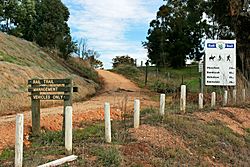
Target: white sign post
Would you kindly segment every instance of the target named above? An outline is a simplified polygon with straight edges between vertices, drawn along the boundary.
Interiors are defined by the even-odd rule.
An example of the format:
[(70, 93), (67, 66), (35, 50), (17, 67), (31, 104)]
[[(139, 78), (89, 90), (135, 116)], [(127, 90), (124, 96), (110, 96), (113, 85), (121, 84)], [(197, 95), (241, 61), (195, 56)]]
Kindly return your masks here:
[(200, 61), (198, 65), (198, 72), (203, 72), (203, 63), (205, 62), (201, 61)]
[(206, 40), (205, 45), (205, 84), (208, 85), (231, 86), (235, 86), (236, 84), (236, 40)]

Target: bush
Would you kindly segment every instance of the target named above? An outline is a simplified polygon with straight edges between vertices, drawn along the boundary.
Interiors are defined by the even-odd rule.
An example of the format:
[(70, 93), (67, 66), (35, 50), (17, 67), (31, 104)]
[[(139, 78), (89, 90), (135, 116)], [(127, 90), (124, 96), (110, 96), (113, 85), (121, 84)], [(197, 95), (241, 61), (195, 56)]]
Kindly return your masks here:
[(74, 71), (79, 73), (79, 75), (87, 78), (94, 81), (94, 82), (99, 83), (99, 78), (98, 74), (91, 66), (88, 62), (83, 60), (80, 58), (72, 58), (74, 57), (71, 58), (67, 61), (71, 67)]
[(140, 71), (137, 67), (129, 65), (121, 65), (113, 69), (114, 72), (124, 75), (125, 77), (132, 78), (136, 78), (140, 75)]
[(177, 89), (178, 88), (173, 85), (165, 82), (159, 81), (161, 80), (156, 80), (158, 81), (155, 81), (151, 87), (153, 90), (159, 93), (172, 93), (176, 92)]
[(135, 60), (127, 55), (128, 56), (116, 56), (116, 57), (112, 59), (113, 63), (113, 68), (115, 68), (121, 65), (128, 65), (133, 66), (134, 64), (134, 62)]

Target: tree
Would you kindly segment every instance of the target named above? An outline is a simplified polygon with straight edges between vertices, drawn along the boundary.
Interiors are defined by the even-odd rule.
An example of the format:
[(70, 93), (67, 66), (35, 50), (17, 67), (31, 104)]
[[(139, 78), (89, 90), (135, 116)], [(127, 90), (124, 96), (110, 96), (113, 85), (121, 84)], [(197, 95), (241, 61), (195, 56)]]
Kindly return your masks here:
[(96, 69), (99, 68), (103, 68), (103, 63), (99, 60), (96, 59), (94, 55), (91, 56), (85, 59), (90, 63), (91, 67), (92, 67)]
[(59, 40), (58, 43), (58, 47), (61, 54), (61, 58), (62, 56), (66, 61), (69, 58), (70, 54), (76, 52), (77, 50), (77, 46), (76, 42), (73, 42), (70, 35), (66, 35), (63, 40)]
[(17, 18), (19, 14), (18, 8), (19, 10), (19, 5), (20, 1), (18, 0), (7, 0), (9, 1), (4, 0), (0, 0), (0, 10), (1, 8), (0, 17), (0, 21), (1, 31), (5, 32), (10, 33), (11, 31), (17, 23)]
[(84, 59), (87, 57), (88, 57), (87, 53), (88, 55), (87, 49), (88, 51), (87, 38), (80, 38), (80, 39), (77, 43), (77, 49), (75, 53), (81, 58)]
[(36, 42), (38, 44), (43, 47), (47, 47), (53, 49), (58, 49), (62, 57), (66, 59), (69, 57), (70, 53), (74, 52), (76, 48), (75, 44), (72, 40), (70, 34), (70, 30), (67, 23), (70, 14), (67, 7), (59, 0), (0, 0), (0, 27), (1, 31), (23, 38), (27, 40)]
[(217, 23), (219, 28), (224, 27), (225, 31), (224, 30), (225, 34), (230, 34), (230, 36), (227, 35), (218, 35), (218, 39), (233, 38), (237, 40), (237, 61), (237, 65), (241, 70), (246, 78), (250, 81), (250, 28), (249, 30), (250, 24), (250, 5), (248, 0), (210, 0), (207, 2), (207, 6), (211, 7), (210, 10), (212, 12), (207, 12), (207, 14), (211, 17), (213, 17), (215, 22)]
[(25, 39), (30, 41), (34, 41), (36, 33), (36, 32), (34, 28), (36, 23), (36, 13), (35, 4), (35, 0), (22, 0), (22, 2), (19, 6), (18, 11), (17, 22), (16, 29), (15, 33), (13, 33), (14, 35), (19, 36)]
[(87, 38), (81, 38), (76, 44), (76, 48), (75, 52), (78, 56), (84, 60), (87, 60), (90, 64), (92, 67), (97, 68), (102, 68), (103, 66), (102, 62), (96, 59), (100, 57), (100, 54), (96, 51), (93, 49), (88, 48), (87, 42)]
[(180, 67), (185, 64), (185, 60), (188, 55), (192, 58), (194, 57), (198, 60), (203, 54), (203, 48), (201, 42), (206, 30), (206, 21), (202, 21), (203, 11), (203, 0), (178, 0), (174, 1), (167, 1), (166, 4), (160, 7), (155, 20), (151, 21), (149, 30), (148, 31), (147, 41), (143, 42), (143, 46), (148, 50), (148, 56), (152, 63), (158, 65), (170, 65), (174, 67)]
[(127, 55), (125, 56), (116, 56), (116, 57), (112, 59), (113, 63), (113, 68), (115, 68), (121, 65), (129, 65), (134, 66), (134, 59), (130, 57)]
[(36, 6), (37, 19), (36, 20), (36, 26), (35, 28), (37, 32), (36, 34), (35, 41), (41, 46), (45, 47), (56, 48), (59, 43), (68, 35), (70, 34), (69, 28), (67, 24), (67, 23), (69, 16), (69, 12), (67, 7), (59, 0), (52, 0), (54, 1), (48, 0), (40, 0), (42, 1), (37, 1)]

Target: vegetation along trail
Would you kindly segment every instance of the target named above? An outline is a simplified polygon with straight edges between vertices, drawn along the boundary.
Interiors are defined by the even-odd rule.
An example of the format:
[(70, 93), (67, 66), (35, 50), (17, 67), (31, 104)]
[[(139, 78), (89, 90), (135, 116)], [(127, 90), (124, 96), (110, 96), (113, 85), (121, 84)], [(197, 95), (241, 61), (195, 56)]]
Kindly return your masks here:
[[(104, 87), (100, 93), (87, 101), (74, 103), (73, 106), (73, 123), (75, 127), (82, 121), (98, 120), (103, 119), (104, 113), (103, 108), (104, 102), (109, 102), (111, 105), (111, 116), (113, 119), (117, 119), (121, 117), (121, 111), (127, 110), (129, 112), (131, 111), (133, 106), (133, 102), (135, 98), (139, 98), (143, 107), (147, 107), (156, 105), (156, 103), (151, 101), (148, 95), (149, 92), (143, 90), (136, 86), (134, 83), (120, 75), (108, 71), (100, 70), (98, 72), (104, 83)], [(0, 139), (0, 152), (7, 146), (14, 146), (15, 138), (15, 115), (9, 115), (0, 117), (0, 132), (1, 130)], [(62, 125), (62, 119), (63, 107), (61, 106), (59, 107), (45, 108), (41, 109), (41, 126), (43, 130), (60, 130)], [(24, 111), (25, 125), (25, 145), (30, 145), (28, 140), (31, 129), (31, 111)]]

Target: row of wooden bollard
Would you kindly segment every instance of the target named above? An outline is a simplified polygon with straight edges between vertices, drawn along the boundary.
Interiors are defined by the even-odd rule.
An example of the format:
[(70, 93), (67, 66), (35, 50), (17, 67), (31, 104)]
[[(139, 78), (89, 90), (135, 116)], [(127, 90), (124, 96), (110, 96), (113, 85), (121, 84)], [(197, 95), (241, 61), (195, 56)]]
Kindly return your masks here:
[[(180, 106), (180, 111), (181, 111), (185, 112), (186, 108), (186, 85), (181, 85), (181, 89)], [(199, 93), (199, 99), (198, 101), (199, 109), (203, 109), (203, 104), (204, 98), (203, 93)], [(216, 94), (217, 93), (213, 92), (211, 94), (211, 106), (213, 109), (216, 105)], [(223, 100), (223, 106), (226, 106), (228, 103), (228, 91), (226, 90), (224, 91)], [(246, 98), (246, 90), (244, 89), (242, 89), (241, 95), (242, 99), (241, 98), (242, 102), (245, 102)], [(236, 104), (237, 102), (237, 93), (235, 88), (233, 91), (233, 103)], [(160, 113), (164, 113), (164, 111), (160, 111)], [(160, 102), (160, 104), (162, 103), (164, 102)]]
[[(217, 93), (213, 92), (211, 94), (211, 106), (213, 109), (216, 105), (216, 94)], [(229, 91), (225, 90), (223, 96), (223, 100), (222, 105), (225, 106), (228, 104), (228, 92)], [(203, 107), (203, 94), (201, 93), (199, 93), (199, 109), (202, 109)], [(246, 98), (246, 93), (245, 89), (242, 89), (241, 95), (242, 99), (241, 98), (242, 102), (245, 102)], [(237, 93), (235, 89), (233, 91), (233, 103), (236, 104), (237, 102)]]
[[(105, 103), (104, 110), (105, 108), (105, 138), (106, 142), (111, 143), (111, 130), (110, 111), (110, 105), (109, 103)], [(134, 128), (138, 128), (140, 123), (140, 102), (139, 100), (135, 100), (134, 103)], [(185, 112), (186, 110), (186, 85), (181, 85), (180, 107), (180, 111)], [(160, 97), (160, 104), (159, 113), (162, 117), (165, 113), (165, 94), (161, 94)], [(217, 93), (213, 92), (211, 94), (211, 106), (213, 109), (216, 105), (216, 94)], [(199, 93), (199, 99), (198, 101), (199, 105), (199, 109), (203, 109), (203, 104), (204, 98), (202, 93)], [(226, 106), (228, 102), (228, 91), (225, 90), (224, 92), (223, 101), (223, 106)], [(244, 103), (246, 96), (245, 89), (243, 89), (242, 92), (242, 97)], [(236, 92), (234, 89), (233, 93), (233, 97), (235, 104), (236, 102)]]
[[(22, 167), (23, 161), (23, 145), (24, 119), (24, 115), (22, 114), (17, 114), (16, 119), (16, 129), (15, 158), (15, 167)], [(65, 153), (68, 155), (72, 154), (72, 108), (71, 106), (67, 106), (65, 112)], [(110, 109), (110, 104), (105, 102), (104, 106), (104, 110), (105, 128), (105, 138), (106, 142), (111, 143), (111, 128)], [(139, 127), (140, 117), (140, 101), (135, 99), (134, 104), (134, 127), (137, 128)]]
[[(107, 101), (104, 105), (104, 111), (105, 127), (105, 140), (107, 143), (111, 143), (111, 128), (110, 111), (110, 105)], [(135, 101), (134, 99), (134, 128), (138, 128), (140, 123), (140, 100), (136, 99)]]
[[(23, 114), (17, 114), (16, 119), (16, 133), (15, 154), (15, 167), (22, 167), (23, 155), (23, 134), (24, 118)], [(68, 106), (66, 107), (65, 118), (66, 118), (65, 123), (65, 150), (68, 155), (72, 154), (72, 106)], [(111, 129), (110, 108), (110, 104), (106, 102), (104, 105), (104, 109), (105, 129), (105, 139), (107, 143), (111, 143)], [(140, 100), (136, 99), (134, 102), (134, 128), (138, 128), (140, 123)], [(184, 112), (186, 111), (186, 85), (182, 85), (181, 87), (180, 106), (180, 110)], [(159, 114), (163, 116), (165, 113), (165, 94), (161, 94), (160, 97), (160, 105)], [(216, 105), (216, 93), (212, 91), (211, 98), (211, 106), (213, 109)], [(224, 90), (223, 101), (223, 106), (226, 106), (228, 102), (228, 91)], [(199, 92), (199, 109), (203, 109), (203, 94)], [(244, 102), (246, 98), (246, 93), (245, 89), (242, 89), (242, 101)], [(233, 90), (233, 100), (235, 104), (237, 99), (236, 96), (236, 90)]]
[[(180, 105), (180, 111), (185, 112), (186, 110), (186, 85), (181, 85)], [(160, 97), (160, 112), (159, 110), (160, 115), (164, 115), (165, 109), (165, 94), (161, 94)], [(199, 93), (199, 98), (198, 103), (199, 109), (203, 109), (203, 104), (204, 98), (203, 93)], [(216, 94), (217, 93), (213, 92), (211, 94), (211, 106), (213, 109), (216, 105)], [(228, 103), (228, 91), (226, 90), (224, 91), (223, 100), (223, 106), (226, 106)], [(244, 89), (243, 88), (241, 94), (242, 100), (241, 98), (242, 102), (245, 102), (246, 98), (246, 90)], [(236, 89), (234, 89), (233, 92), (233, 103), (236, 104), (237, 100), (237, 96)]]

